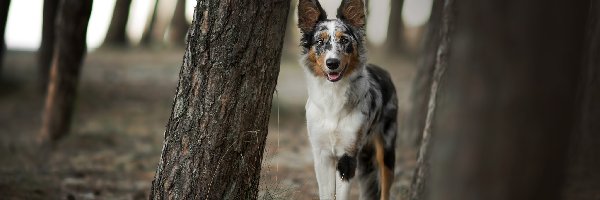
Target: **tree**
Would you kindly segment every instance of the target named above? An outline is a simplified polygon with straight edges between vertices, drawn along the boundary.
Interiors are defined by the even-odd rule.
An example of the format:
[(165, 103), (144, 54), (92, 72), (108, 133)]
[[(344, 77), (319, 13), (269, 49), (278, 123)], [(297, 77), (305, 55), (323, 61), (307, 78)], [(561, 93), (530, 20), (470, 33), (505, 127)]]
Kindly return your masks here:
[(426, 38), (426, 42), (424, 50), (422, 64), (418, 70), (417, 77), (414, 83), (412, 97), (411, 120), (406, 125), (409, 134), (420, 136), (420, 146), (417, 157), (417, 167), (413, 176), (409, 198), (412, 200), (426, 199), (427, 191), (426, 182), (430, 177), (430, 155), (432, 139), (431, 125), (435, 112), (440, 81), (446, 69), (447, 65), (446, 59), (449, 53), (448, 46), (450, 42), (451, 33), (453, 26), (453, 18), (454, 0), (435, 0), (433, 6)]
[(61, 0), (59, 6), (56, 24), (56, 50), (54, 54), (51, 71), (51, 75), (46, 98), (41, 132), (38, 139), (42, 142), (46, 142), (56, 140), (64, 136), (68, 133), (74, 106), (79, 75), (80, 70), (84, 56), (86, 52), (86, 34), (88, 22), (91, 13), (92, 5), (92, 0)]
[(600, 99), (600, 56), (600, 20), (600, 4), (596, 1), (591, 1), (589, 8), (588, 25), (584, 50), (583, 65), (584, 67), (580, 74), (581, 81), (579, 85), (579, 89), (577, 113), (577, 121), (571, 141), (567, 169), (567, 175), (564, 194), (564, 199), (573, 199), (590, 200), (597, 199), (600, 195), (600, 174), (597, 169), (600, 169), (600, 159), (597, 158), (600, 153), (600, 128), (600, 107), (598, 103)]
[(402, 17), (402, 12), (404, 0), (390, 0), (390, 13), (388, 26), (386, 44), (388, 53), (392, 54), (400, 52), (404, 52), (406, 45), (404, 39), (404, 25)]
[(9, 8), (10, 4), (10, 0), (5, 0), (1, 2), (0, 3), (0, 74), (1, 74), (3, 66), (3, 59), (6, 48), (5, 39), (4, 37), (5, 33), (6, 22), (7, 22)]
[(272, 97), (276, 85), (289, 5), (289, 1), (258, 0), (254, 1), (225, 1), (209, 0), (198, 2), (195, 8), (194, 19), (189, 31), (189, 38), (180, 73), (179, 83), (174, 100), (172, 112), (166, 129), (163, 149), (151, 190), (151, 199), (251, 199), (257, 196), (261, 162), (267, 133), (267, 129)]
[(186, 37), (189, 26), (189, 24), (186, 18), (185, 14), (185, 10), (186, 0), (177, 0), (176, 6), (171, 21), (169, 29), (169, 33), (170, 43), (176, 46), (183, 46), (185, 41), (185, 37)]
[(52, 57), (54, 52), (55, 30), (55, 23), (59, 0), (44, 0), (43, 11), (43, 16), (42, 35), (40, 47), (38, 51), (39, 84), (40, 90), (45, 92), (48, 86), (49, 73), (51, 66)]
[(155, 0), (154, 4), (153, 11), (150, 13), (149, 18), (141, 38), (140, 43), (140, 44), (145, 45), (149, 45), (152, 41), (152, 33), (154, 32), (156, 21), (158, 10), (160, 0)]
[[(455, 2), (452, 9), (443, 13), (450, 15), (453, 26), (447, 46), (438, 50), (436, 56), (447, 66), (439, 84), (439, 90), (431, 123), (432, 147), (430, 152), (431, 176), (427, 178), (429, 195), (426, 199), (486, 199), (490, 200), (503, 199), (561, 199), (571, 133), (578, 123), (577, 94), (581, 78), (585, 23), (587, 19), (586, 9), (590, 2), (582, 1), (568, 3), (539, 0), (526, 1), (510, 0), (492, 0), (488, 1), (464, 0)], [(449, 50), (447, 55), (439, 54), (445, 49)], [(445, 5), (452, 5), (452, 1), (445, 0)]]
[(103, 46), (120, 46), (122, 47), (128, 45), (128, 39), (126, 33), (127, 22), (128, 22), (130, 8), (132, 0), (117, 0), (114, 9), (112, 19), (105, 38)]

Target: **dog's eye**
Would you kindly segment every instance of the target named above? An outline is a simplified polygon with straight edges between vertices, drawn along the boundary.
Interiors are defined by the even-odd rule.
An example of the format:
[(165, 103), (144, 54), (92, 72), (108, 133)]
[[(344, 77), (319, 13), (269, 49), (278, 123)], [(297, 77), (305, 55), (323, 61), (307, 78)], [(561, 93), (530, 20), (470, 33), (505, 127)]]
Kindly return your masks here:
[(340, 40), (340, 43), (343, 44), (347, 44), (349, 41), (346, 37), (342, 37)]
[(324, 44), (324, 40), (321, 39), (317, 41), (317, 45), (319, 45), (319, 46)]

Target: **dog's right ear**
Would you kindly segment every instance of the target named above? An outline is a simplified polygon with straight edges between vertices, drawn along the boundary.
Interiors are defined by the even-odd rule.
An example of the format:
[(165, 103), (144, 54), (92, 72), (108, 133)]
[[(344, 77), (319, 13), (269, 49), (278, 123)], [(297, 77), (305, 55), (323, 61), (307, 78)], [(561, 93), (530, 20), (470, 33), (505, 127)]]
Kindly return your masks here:
[(325, 12), (318, 1), (319, 0), (299, 0), (298, 9), (298, 26), (303, 33), (307, 33), (313, 31), (313, 30), (318, 22), (327, 19), (327, 16)]

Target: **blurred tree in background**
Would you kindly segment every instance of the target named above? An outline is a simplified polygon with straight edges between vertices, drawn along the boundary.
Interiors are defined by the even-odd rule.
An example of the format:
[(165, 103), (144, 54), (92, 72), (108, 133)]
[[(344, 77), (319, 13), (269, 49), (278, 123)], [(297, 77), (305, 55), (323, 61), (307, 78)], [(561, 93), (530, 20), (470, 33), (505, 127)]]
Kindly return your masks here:
[(126, 33), (126, 29), (130, 11), (132, 0), (116, 0), (115, 6), (108, 30), (106, 36), (104, 40), (103, 46), (109, 46), (124, 47), (128, 45), (128, 39)]
[(5, 38), (5, 31), (8, 14), (10, 4), (10, 0), (3, 0), (0, 4), (0, 75), (2, 74), (3, 62), (4, 54), (6, 49)]
[(92, 5), (92, 0), (61, 0), (59, 6), (56, 24), (56, 50), (54, 53), (45, 105), (41, 132), (38, 139), (44, 143), (58, 139), (68, 134), (71, 123), (79, 78), (82, 63), (86, 52), (86, 36), (88, 21), (91, 13)]
[(38, 64), (39, 74), (38, 72), (39, 87), (42, 92), (45, 93), (48, 86), (48, 82), (52, 59), (54, 53), (55, 41), (55, 34), (56, 18), (58, 7), (59, 0), (44, 0), (43, 11), (42, 34), (41, 43), (38, 52)]
[[(441, 29), (428, 36), (427, 51), (424, 55), (427, 63), (417, 77), (418, 82), (422, 77), (426, 84), (416, 84), (416, 92), (428, 92), (418, 105), (426, 105), (427, 111), (417, 115), (422, 136), (419, 163), (413, 185), (411, 199), (594, 199), (598, 197), (599, 175), (592, 169), (600, 163), (590, 155), (600, 153), (597, 139), (589, 133), (598, 131), (598, 127), (589, 122), (600, 116), (597, 107), (590, 103), (599, 93), (597, 62), (594, 56), (598, 54), (598, 36), (597, 9), (588, 9), (590, 2), (581, 1), (568, 4), (544, 1), (469, 1), (440, 0), (435, 2), (430, 25), (432, 29)], [(441, 9), (441, 17), (435, 16)]]

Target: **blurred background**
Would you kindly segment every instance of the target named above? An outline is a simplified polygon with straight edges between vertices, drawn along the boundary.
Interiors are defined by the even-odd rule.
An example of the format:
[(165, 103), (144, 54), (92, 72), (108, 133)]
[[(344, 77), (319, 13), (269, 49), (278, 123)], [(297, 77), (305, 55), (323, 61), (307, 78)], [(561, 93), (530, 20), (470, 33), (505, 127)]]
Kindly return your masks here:
[[(40, 131), (45, 92), (40, 83), (39, 50), (42, 42), (43, 0), (14, 1), (10, 3), (4, 38), (7, 49), (2, 64), (0, 82), (0, 195), (9, 199), (147, 199), (151, 183), (160, 154), (165, 128), (171, 110), (184, 50), (184, 34), (190, 22), (196, 0), (131, 0), (126, 3), (122, 0), (95, 0), (87, 32), (87, 53), (83, 63), (70, 133), (58, 142), (55, 151), (38, 154), (35, 139)], [(284, 199), (315, 199), (318, 192), (305, 126), (304, 107), (306, 96), (304, 73), (299, 65), (299, 31), (296, 27), (296, 0), (292, 0), (281, 64), (281, 68), (270, 121), (270, 129), (264, 158), (261, 183), (261, 197), (272, 196)], [(370, 0), (368, 4), (367, 36), (370, 62), (380, 65), (391, 72), (398, 91), (400, 106), (399, 120), (403, 121), (410, 106), (408, 102), (417, 65), (417, 59), (431, 9), (431, 0)], [(397, 198), (408, 189), (415, 164), (416, 149), (410, 137), (399, 131), (396, 176), (392, 197)], [(125, 17), (125, 38), (111, 37), (111, 26), (118, 27), (117, 13)], [(322, 0), (321, 3), (331, 18), (342, 0)], [(352, 195), (359, 194), (355, 188)]]

